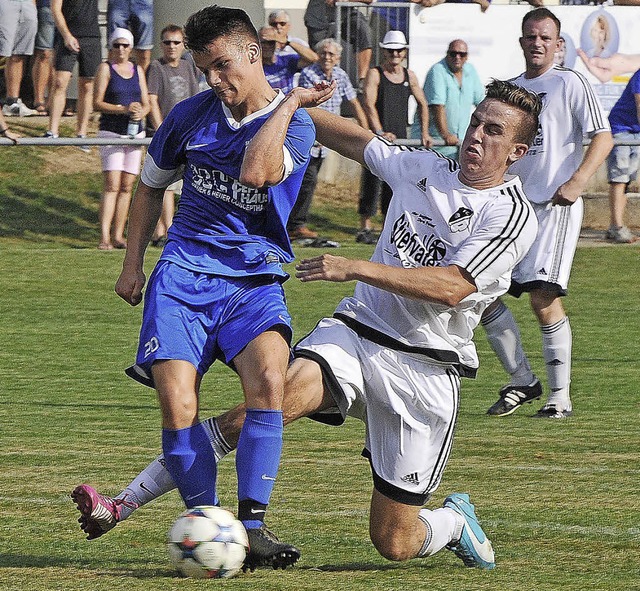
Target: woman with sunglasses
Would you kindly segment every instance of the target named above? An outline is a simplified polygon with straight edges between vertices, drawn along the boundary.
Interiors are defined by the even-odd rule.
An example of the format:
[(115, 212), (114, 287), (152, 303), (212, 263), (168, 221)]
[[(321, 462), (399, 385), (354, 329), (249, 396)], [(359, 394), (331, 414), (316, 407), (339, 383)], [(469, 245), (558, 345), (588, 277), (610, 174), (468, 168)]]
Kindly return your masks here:
[[(133, 34), (126, 29), (118, 28), (110, 35), (108, 60), (100, 65), (97, 73), (94, 100), (94, 110), (101, 112), (98, 137), (113, 138), (127, 135), (138, 138), (146, 137), (142, 121), (149, 110), (149, 98), (143, 69), (129, 60), (133, 44)], [(140, 171), (142, 154), (141, 146), (114, 145), (100, 147), (104, 184), (99, 214), (101, 237), (98, 249), (103, 250), (126, 249), (125, 230), (134, 181)]]

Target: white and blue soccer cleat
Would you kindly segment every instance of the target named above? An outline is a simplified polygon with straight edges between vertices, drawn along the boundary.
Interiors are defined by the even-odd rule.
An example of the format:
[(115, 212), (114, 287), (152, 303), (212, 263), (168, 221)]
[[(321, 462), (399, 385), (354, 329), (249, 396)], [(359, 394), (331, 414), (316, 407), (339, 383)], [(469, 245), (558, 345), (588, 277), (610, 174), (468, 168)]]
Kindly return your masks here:
[(479, 522), (475, 512), (474, 505), (470, 503), (469, 495), (465, 493), (455, 493), (448, 496), (443, 503), (443, 507), (451, 509), (460, 515), (464, 521), (460, 539), (447, 545), (447, 548), (453, 551), (457, 557), (461, 559), (467, 567), (472, 567), (490, 570), (495, 568), (495, 557), (491, 542), (485, 534)]

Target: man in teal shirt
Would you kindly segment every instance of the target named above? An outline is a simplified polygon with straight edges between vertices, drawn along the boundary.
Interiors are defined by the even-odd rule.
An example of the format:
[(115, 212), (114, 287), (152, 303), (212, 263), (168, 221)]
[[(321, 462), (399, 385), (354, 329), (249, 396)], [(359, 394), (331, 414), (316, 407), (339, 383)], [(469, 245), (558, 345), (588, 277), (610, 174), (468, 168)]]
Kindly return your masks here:
[[(445, 146), (435, 146), (434, 149), (445, 156), (457, 159), (459, 145), (464, 137), (473, 109), (484, 99), (484, 88), (474, 67), (468, 63), (468, 46), (463, 40), (453, 40), (449, 45), (445, 58), (433, 65), (427, 74), (423, 88), (429, 105), (430, 113), (429, 133), (435, 140), (444, 140)], [(414, 135), (412, 130), (412, 137), (420, 137)]]

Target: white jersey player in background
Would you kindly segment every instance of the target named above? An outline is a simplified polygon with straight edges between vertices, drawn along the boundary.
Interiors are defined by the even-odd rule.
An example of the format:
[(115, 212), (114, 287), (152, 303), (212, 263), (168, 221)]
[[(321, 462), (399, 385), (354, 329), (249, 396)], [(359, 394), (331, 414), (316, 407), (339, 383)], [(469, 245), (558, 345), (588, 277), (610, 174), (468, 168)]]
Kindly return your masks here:
[[(574, 71), (554, 64), (554, 54), (559, 45), (560, 23), (553, 13), (544, 7), (527, 13), (523, 19), (520, 43), (525, 57), (526, 71), (512, 82), (540, 95), (543, 103), (538, 134), (526, 155), (511, 167), (509, 172), (519, 175), (528, 199), (533, 203), (539, 225), (538, 234), (531, 250), (515, 269), (510, 293), (518, 297), (524, 292), (529, 292), (531, 306), (540, 326), (550, 392), (547, 401), (535, 416), (554, 419), (563, 418), (573, 413), (569, 391), (571, 368), (572, 332), (560, 297), (566, 295), (569, 277), (582, 222), (583, 206), (581, 195), (589, 179), (606, 158), (613, 144), (608, 121), (595, 94), (584, 76)], [(524, 352), (518, 327), (512, 314), (500, 298), (485, 311), (482, 321), (490, 343), (510, 377), (510, 383), (500, 390), (500, 398), (488, 411), (488, 415), (507, 416), (525, 403), (542, 397), (542, 385), (533, 372)], [(583, 137), (591, 137), (591, 142), (585, 152), (582, 147)]]
[[(447, 546), (468, 566), (490, 569), (495, 566), (494, 553), (466, 493), (449, 494), (442, 507), (431, 510), (423, 507), (438, 486), (451, 451), (457, 414), (461, 375), (473, 377), (479, 364), (472, 337), (484, 309), (510, 286), (511, 271), (527, 252), (536, 234), (537, 222), (517, 176), (505, 176), (508, 167), (524, 155), (536, 134), (541, 103), (536, 95), (509, 83), (495, 81), (487, 87), (487, 96), (475, 111), (460, 152), (460, 165), (433, 152), (401, 148), (346, 120), (320, 109), (310, 110), (320, 142), (365, 166), (391, 186), (393, 194), (384, 227), (371, 260), (352, 260), (327, 254), (298, 263), (296, 276), (303, 281), (357, 281), (354, 296), (343, 299), (332, 318), (325, 318), (293, 349), (296, 358), (288, 369), (283, 409), (286, 424), (305, 415), (339, 425), (347, 415), (359, 418), (367, 424), (364, 454), (370, 461), (374, 485), (369, 523), (371, 540), (382, 556), (396, 561), (429, 556)], [(103, 534), (141, 505), (174, 487), (161, 458), (153, 462), (116, 498), (101, 496), (100, 510), (81, 526), (93, 537)], [(245, 409), (241, 406), (204, 423), (218, 459), (236, 446)]]

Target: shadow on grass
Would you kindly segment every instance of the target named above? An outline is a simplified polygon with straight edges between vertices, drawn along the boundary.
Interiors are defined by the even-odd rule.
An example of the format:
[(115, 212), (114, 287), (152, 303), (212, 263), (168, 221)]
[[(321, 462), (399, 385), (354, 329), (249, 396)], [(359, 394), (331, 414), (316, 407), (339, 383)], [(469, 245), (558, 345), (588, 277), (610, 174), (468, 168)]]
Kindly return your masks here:
[(44, 191), (35, 191), (11, 185), (0, 192), (0, 237), (18, 238), (31, 242), (61, 242), (69, 245), (80, 246), (93, 245), (98, 239), (98, 203), (101, 195), (91, 192), (87, 196), (97, 204), (95, 208), (85, 206), (78, 202), (63, 198)]
[(64, 568), (77, 568), (87, 572), (93, 571), (97, 576), (129, 577), (139, 579), (149, 579), (163, 577), (179, 579), (179, 577), (171, 567), (163, 568), (152, 567), (146, 568), (140, 568), (140, 559), (134, 558), (127, 559), (123, 552), (117, 560), (124, 566), (117, 568), (104, 568), (102, 560), (98, 560), (94, 563), (84, 558), (80, 561), (67, 557), (52, 557), (47, 555), (5, 554), (0, 555), (0, 568), (18, 568), (49, 569), (53, 567)]
[[(300, 570), (330, 572), (363, 572), (386, 571), (398, 570), (406, 567), (408, 563), (383, 563), (379, 564), (369, 563), (359, 563), (355, 563), (333, 564), (329, 564), (313, 566), (296, 566), (296, 570)], [(426, 568), (432, 568), (434, 567), (425, 563), (419, 566)], [(416, 563), (412, 561), (411, 566), (415, 567)]]

